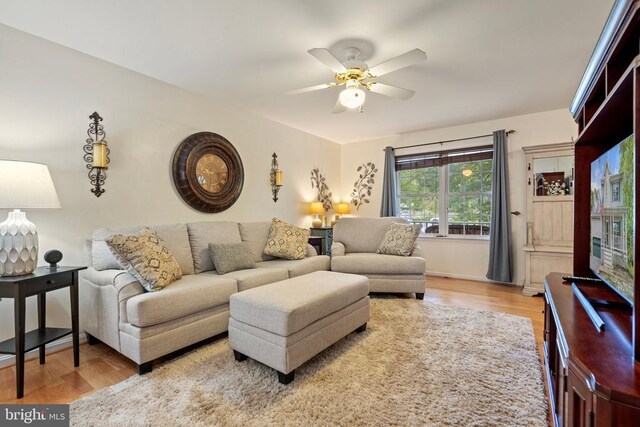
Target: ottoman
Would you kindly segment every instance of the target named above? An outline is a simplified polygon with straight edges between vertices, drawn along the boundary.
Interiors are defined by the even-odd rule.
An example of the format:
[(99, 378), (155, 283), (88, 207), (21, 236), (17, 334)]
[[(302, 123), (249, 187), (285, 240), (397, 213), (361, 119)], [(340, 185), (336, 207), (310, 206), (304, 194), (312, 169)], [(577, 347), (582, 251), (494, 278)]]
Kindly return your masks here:
[(295, 369), (323, 350), (355, 330), (362, 333), (366, 328), (366, 324), (370, 318), (369, 283), (365, 276), (325, 271), (317, 271), (308, 274), (233, 294), (230, 299), (229, 342), (237, 361), (242, 361), (249, 357), (278, 371), (279, 383), (288, 384), (294, 379)]

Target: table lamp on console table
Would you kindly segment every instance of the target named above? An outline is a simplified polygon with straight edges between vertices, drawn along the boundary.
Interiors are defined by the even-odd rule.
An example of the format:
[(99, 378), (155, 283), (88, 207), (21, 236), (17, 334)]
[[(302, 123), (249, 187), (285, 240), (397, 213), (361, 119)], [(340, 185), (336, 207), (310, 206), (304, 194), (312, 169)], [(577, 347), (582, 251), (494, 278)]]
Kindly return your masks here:
[(57, 209), (61, 208), (59, 200), (50, 174), (47, 166), (43, 164), (19, 161), (0, 160), (0, 209), (15, 209), (8, 214), (8, 218), (0, 224), (0, 276), (15, 276), (29, 274), (33, 272), (37, 265), (38, 259), (38, 236), (36, 226), (27, 219), (26, 214), (19, 209)]
[(312, 223), (312, 226), (317, 228), (322, 226), (322, 221), (319, 216), (324, 214), (324, 208), (322, 202), (311, 202), (309, 210), (309, 214), (314, 215), (315, 215), (315, 218)]

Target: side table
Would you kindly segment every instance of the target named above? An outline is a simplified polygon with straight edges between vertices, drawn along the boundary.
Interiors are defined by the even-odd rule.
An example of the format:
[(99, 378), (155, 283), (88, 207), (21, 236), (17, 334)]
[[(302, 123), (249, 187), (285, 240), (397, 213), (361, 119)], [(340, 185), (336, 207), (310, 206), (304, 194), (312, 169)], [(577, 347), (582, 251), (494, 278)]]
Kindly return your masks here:
[[(16, 276), (0, 277), (0, 298), (14, 298), (15, 337), (0, 343), (0, 354), (14, 354), (16, 358), (16, 393), (18, 399), (23, 397), (24, 391), (24, 369), (25, 353), (39, 347), (39, 358), (40, 364), (45, 364), (45, 345), (72, 333), (73, 341), (74, 366), (79, 367), (78, 271), (86, 269), (86, 267), (39, 267), (31, 274)], [(46, 293), (54, 290), (69, 287), (71, 307), (71, 329), (46, 327)], [(38, 304), (38, 329), (26, 333), (25, 328), (25, 314), (26, 298), (36, 295)]]
[(331, 253), (331, 249), (333, 237), (333, 227), (311, 227), (310, 229), (311, 233), (310, 233), (312, 237), (324, 237), (324, 249), (323, 254), (330, 255)]
[(326, 250), (325, 243), (325, 239), (324, 237), (316, 236), (310, 236), (308, 240), (308, 243), (314, 247), (319, 255), (324, 255)]

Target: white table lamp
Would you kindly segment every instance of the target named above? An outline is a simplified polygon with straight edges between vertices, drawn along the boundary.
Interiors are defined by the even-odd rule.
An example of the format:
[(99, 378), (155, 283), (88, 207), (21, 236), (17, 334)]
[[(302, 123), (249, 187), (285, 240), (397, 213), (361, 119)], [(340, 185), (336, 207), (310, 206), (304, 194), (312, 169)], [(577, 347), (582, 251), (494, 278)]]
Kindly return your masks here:
[(34, 224), (27, 220), (26, 214), (19, 209), (57, 209), (61, 207), (52, 179), (47, 166), (42, 164), (18, 161), (0, 160), (0, 209), (14, 209), (5, 221), (0, 224), (0, 276), (12, 276), (28, 274), (33, 272), (37, 265), (38, 255), (38, 237), (37, 230)]

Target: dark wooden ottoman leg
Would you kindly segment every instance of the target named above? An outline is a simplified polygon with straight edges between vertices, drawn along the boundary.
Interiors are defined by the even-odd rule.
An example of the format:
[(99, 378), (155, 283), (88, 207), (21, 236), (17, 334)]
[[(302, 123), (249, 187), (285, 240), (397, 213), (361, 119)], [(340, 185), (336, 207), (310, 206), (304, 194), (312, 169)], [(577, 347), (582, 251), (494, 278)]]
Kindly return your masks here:
[(365, 331), (366, 331), (367, 325), (367, 323), (365, 323), (359, 327), (354, 332), (361, 333)]
[(424, 293), (416, 293), (416, 299), (423, 300), (424, 300)]
[(235, 350), (233, 350), (235, 360), (239, 362), (245, 361), (247, 358), (247, 356)]
[(152, 371), (153, 366), (153, 362), (151, 361), (150, 361), (138, 365), (138, 373), (139, 375), (143, 375)]
[(277, 371), (279, 383), (286, 385), (290, 383), (294, 380), (295, 374), (295, 369), (287, 374), (285, 374), (281, 372)]

